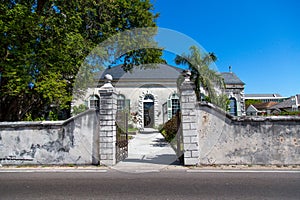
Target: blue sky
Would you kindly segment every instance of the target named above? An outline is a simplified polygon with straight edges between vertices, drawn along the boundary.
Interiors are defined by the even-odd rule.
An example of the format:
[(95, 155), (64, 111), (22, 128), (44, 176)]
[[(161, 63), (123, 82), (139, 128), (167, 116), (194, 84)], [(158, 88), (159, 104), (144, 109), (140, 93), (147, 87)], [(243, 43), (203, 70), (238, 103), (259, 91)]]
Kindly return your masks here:
[[(152, 0), (156, 12), (161, 13), (156, 23), (159, 27), (171, 29), (182, 33), (192, 38), (205, 48), (209, 52), (214, 52), (218, 58), (216, 64), (220, 72), (228, 71), (228, 66), (232, 65), (232, 71), (238, 75), (242, 81), (246, 83), (245, 89), (245, 93), (278, 93), (284, 96), (291, 96), (300, 92), (300, 1), (296, 0), (228, 0), (224, 1), (192, 0)], [(169, 61), (171, 65), (173, 61)]]

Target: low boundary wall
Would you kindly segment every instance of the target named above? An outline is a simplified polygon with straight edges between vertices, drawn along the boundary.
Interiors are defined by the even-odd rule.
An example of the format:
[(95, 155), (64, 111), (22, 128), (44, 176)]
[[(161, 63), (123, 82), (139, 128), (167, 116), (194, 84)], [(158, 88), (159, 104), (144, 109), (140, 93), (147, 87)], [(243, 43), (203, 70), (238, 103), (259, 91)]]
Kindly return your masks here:
[(65, 121), (54, 121), (32, 122), (0, 122), (0, 163), (3, 164), (66, 164), (97, 164), (99, 161), (99, 125), (98, 115), (96, 110), (91, 109)]
[(197, 130), (199, 141), (198, 145), (199, 149), (199, 164), (211, 165), (212, 164), (220, 164), (275, 165), (300, 165), (300, 117), (292, 116), (249, 117), (234, 117), (227, 114), (221, 110), (208, 103), (198, 103), (196, 106)]
[(217, 107), (209, 103), (201, 102), (197, 102), (194, 90), (194, 83), (190, 80), (187, 74), (185, 80), (180, 88), (181, 94), (181, 111), (182, 131), (184, 155), (184, 164), (187, 165), (233, 165), (237, 164), (252, 165), (300, 165), (300, 116), (295, 116), (245, 117), (247, 116), (237, 117), (233, 117)]

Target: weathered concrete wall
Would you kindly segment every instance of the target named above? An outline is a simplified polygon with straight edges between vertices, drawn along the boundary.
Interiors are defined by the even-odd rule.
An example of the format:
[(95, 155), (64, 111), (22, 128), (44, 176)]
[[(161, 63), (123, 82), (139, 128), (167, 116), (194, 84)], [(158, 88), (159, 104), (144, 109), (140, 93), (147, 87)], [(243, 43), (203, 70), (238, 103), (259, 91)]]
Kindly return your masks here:
[(0, 163), (3, 164), (97, 164), (99, 161), (99, 135), (98, 116), (95, 110), (89, 110), (65, 121), (45, 122), (0, 122)]
[(267, 117), (240, 117), (236, 118), (229, 115), (210, 104), (204, 103), (197, 103), (196, 108), (197, 129), (199, 136), (199, 141), (198, 145), (200, 154), (198, 160), (198, 164), (250, 164), (279, 165), (300, 164), (300, 117), (281, 117), (277, 116)]

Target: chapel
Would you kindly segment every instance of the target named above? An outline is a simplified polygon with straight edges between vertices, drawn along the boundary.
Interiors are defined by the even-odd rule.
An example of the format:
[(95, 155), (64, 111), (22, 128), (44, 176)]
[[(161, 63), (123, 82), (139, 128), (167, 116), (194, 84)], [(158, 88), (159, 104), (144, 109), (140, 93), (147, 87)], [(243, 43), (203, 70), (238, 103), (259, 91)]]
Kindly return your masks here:
[[(95, 77), (96, 83), (94, 88), (89, 88), (84, 98), (80, 101), (74, 102), (73, 105), (85, 104), (88, 108), (97, 107), (99, 104), (99, 89), (104, 83), (104, 75), (109, 74), (113, 77), (112, 84), (116, 90), (118, 95), (117, 100), (117, 110), (128, 110), (132, 117), (136, 119), (135, 126), (139, 128), (154, 128), (164, 123), (173, 117), (180, 108), (180, 98), (178, 88), (178, 81), (181, 76), (182, 78), (183, 69), (166, 64), (156, 64), (156, 66), (152, 68), (133, 67), (132, 71), (127, 73), (123, 70), (122, 65), (115, 66), (104, 70), (98, 73)], [(221, 73), (226, 87), (225, 91), (230, 101), (228, 114), (235, 116), (240, 116), (245, 115), (244, 86), (245, 84), (238, 78), (236, 74), (230, 71)]]

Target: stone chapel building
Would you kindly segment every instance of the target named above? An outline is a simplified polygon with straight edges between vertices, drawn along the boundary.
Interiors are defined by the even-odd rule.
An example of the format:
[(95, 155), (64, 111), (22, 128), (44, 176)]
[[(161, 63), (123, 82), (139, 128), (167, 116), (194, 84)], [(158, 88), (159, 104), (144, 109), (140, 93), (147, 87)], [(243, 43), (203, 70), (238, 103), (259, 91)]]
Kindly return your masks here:
[[(142, 69), (138, 67), (134, 67), (131, 72), (125, 73), (121, 66), (121, 65), (109, 68), (97, 74), (95, 78), (98, 82), (97, 87), (88, 89), (87, 93), (82, 101), (74, 102), (74, 105), (78, 105), (83, 103), (90, 108), (99, 106), (99, 89), (104, 83), (104, 76), (109, 73), (113, 78), (112, 84), (115, 88), (118, 94), (117, 109), (120, 110), (126, 109), (131, 113), (131, 117), (135, 117), (134, 126), (139, 128), (156, 127), (172, 118), (180, 108), (179, 92), (177, 86), (177, 80), (182, 75), (183, 69), (165, 64), (158, 64), (155, 68)], [(230, 101), (230, 107), (229, 114), (236, 116), (240, 116), (245, 114), (244, 92), (244, 84), (233, 72), (222, 73), (226, 87), (226, 92)]]

